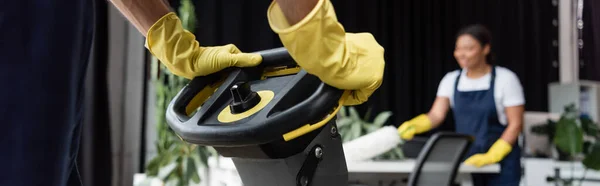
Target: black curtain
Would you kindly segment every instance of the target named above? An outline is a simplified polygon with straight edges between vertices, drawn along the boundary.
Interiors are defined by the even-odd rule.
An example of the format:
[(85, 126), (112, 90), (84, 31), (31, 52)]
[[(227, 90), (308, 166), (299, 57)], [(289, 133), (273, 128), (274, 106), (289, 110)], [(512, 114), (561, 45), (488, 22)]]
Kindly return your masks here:
[[(398, 124), (428, 110), (433, 102), (439, 81), (447, 72), (459, 68), (453, 57), (455, 35), (459, 28), (465, 25), (479, 23), (488, 26), (494, 35), (493, 48), (497, 63), (512, 70), (519, 76), (526, 95), (527, 110), (547, 111), (547, 84), (558, 80), (558, 47), (552, 43), (558, 39), (557, 25), (553, 25), (553, 19), (557, 19), (557, 8), (551, 1), (539, 0), (493, 0), (489, 1), (467, 0), (438, 1), (434, 0), (383, 0), (377, 1), (355, 0), (332, 0), (339, 19), (348, 32), (371, 32), (386, 49), (386, 68), (384, 84), (367, 103), (358, 107), (363, 113), (370, 107), (376, 112), (387, 110), (393, 111), (394, 115), (389, 124)], [(266, 18), (266, 11), (270, 1), (230, 0), (225, 1), (208, 0), (196, 2), (197, 16), (199, 20), (196, 32), (201, 45), (218, 45), (233, 43), (244, 51), (256, 51), (281, 46), (277, 36), (270, 30)], [(453, 121), (450, 116), (444, 129), (451, 130)]]
[[(558, 81), (558, 47), (552, 43), (558, 40), (558, 26), (553, 24), (553, 19), (558, 20), (557, 14), (558, 8), (549, 0), (424, 0), (332, 0), (340, 21), (348, 32), (371, 32), (385, 49), (386, 67), (384, 83), (368, 102), (357, 107), (363, 114), (369, 107), (375, 113), (387, 110), (393, 111), (394, 115), (388, 124), (397, 125), (421, 113), (427, 112), (433, 103), (439, 82), (446, 73), (458, 68), (453, 53), (456, 32), (463, 26), (477, 23), (486, 25), (493, 33), (493, 51), (496, 55), (496, 64), (509, 68), (518, 75), (524, 88), (527, 104), (525, 109), (533, 111), (547, 111), (547, 83)], [(239, 0), (203, 0), (195, 2), (198, 21), (198, 25), (194, 32), (202, 45), (221, 45), (231, 43), (235, 44), (243, 51), (257, 51), (282, 46), (276, 35), (270, 30), (266, 17), (267, 8), (271, 1)], [(451, 115), (442, 130), (454, 129)], [(178, 1), (171, 1), (173, 6), (177, 7)]]
[[(439, 82), (447, 72), (457, 69), (458, 65), (453, 56), (453, 52), (456, 33), (461, 27), (472, 24), (483, 24), (491, 30), (493, 36), (492, 47), (497, 65), (507, 67), (518, 75), (524, 89), (526, 100), (526, 111), (548, 111), (547, 83), (558, 81), (558, 47), (553, 45), (553, 41), (558, 39), (558, 27), (552, 24), (553, 19), (557, 19), (557, 7), (547, 0), (490, 0), (486, 1), (474, 0), (459, 0), (443, 1), (433, 0), (369, 1), (346, 0), (333, 2), (341, 22), (349, 32), (371, 32), (386, 49), (386, 71), (384, 84), (368, 103), (360, 107), (363, 111), (370, 107), (376, 112), (387, 110), (393, 111), (395, 116), (390, 124), (397, 125), (429, 110), (435, 98)], [(449, 116), (439, 130), (453, 130), (455, 126), (450, 112)]]
[(579, 48), (580, 66), (580, 72), (579, 74), (581, 79), (597, 81), (600, 81), (600, 60), (600, 52), (597, 51), (600, 50), (600, 29), (600, 12), (597, 11), (600, 10), (600, 1), (596, 0), (584, 0), (583, 19), (583, 27), (582, 32), (583, 48)]

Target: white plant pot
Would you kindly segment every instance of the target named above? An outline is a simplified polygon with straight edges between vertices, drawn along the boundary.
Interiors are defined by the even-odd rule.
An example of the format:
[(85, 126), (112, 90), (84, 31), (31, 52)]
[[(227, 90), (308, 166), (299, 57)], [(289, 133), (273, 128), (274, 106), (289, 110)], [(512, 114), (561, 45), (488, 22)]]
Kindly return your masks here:
[[(149, 177), (144, 173), (135, 173), (134, 176), (133, 186), (166, 186), (164, 182), (160, 179), (156, 177)], [(210, 168), (203, 167), (198, 169), (198, 171), (200, 178), (200, 183), (190, 183), (190, 185), (188, 186), (211, 186), (210, 181)]]

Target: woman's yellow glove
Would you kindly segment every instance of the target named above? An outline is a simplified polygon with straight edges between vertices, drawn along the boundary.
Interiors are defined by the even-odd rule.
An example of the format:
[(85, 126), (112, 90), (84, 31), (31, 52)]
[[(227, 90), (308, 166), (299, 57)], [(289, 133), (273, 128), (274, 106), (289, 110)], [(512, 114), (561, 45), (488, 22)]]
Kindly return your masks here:
[(409, 140), (413, 138), (415, 136), (414, 135), (426, 132), (430, 130), (432, 125), (431, 122), (426, 114), (422, 114), (410, 120), (403, 123), (398, 129), (398, 133), (400, 134), (401, 138), (405, 140)]
[(494, 143), (488, 151), (487, 153), (481, 154), (476, 154), (470, 157), (466, 160), (465, 159), (465, 164), (480, 167), (487, 165), (494, 164), (499, 162), (507, 155), (511, 152), (512, 148), (512, 146), (507, 142), (501, 139), (499, 139)]
[(303, 19), (294, 25), (290, 25), (276, 1), (273, 1), (268, 10), (268, 19), (272, 30), (278, 34), (282, 42), (298, 65), (308, 72), (320, 78), (324, 83), (340, 89), (353, 91), (345, 100), (343, 105), (356, 105), (367, 101), (370, 95), (381, 85), (384, 72), (384, 50), (370, 33), (346, 33), (343, 27), (338, 21), (330, 0), (319, 0), (314, 9)]
[(219, 71), (229, 67), (249, 67), (258, 65), (262, 61), (262, 57), (258, 54), (248, 53), (242, 53), (234, 44), (229, 44), (224, 46), (204, 47), (200, 47), (194, 35), (190, 32), (184, 29), (179, 18), (172, 11), (157, 21), (149, 30), (147, 34), (147, 41), (146, 46), (152, 54), (160, 60), (173, 74), (187, 78), (192, 79), (197, 76), (205, 76)]

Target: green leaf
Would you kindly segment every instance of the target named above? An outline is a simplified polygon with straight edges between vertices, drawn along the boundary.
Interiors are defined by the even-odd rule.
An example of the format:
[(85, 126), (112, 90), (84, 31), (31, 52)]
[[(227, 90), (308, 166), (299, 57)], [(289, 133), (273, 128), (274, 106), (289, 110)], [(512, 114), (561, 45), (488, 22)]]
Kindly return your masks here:
[(340, 132), (342, 136), (343, 142), (351, 141), (351, 140), (355, 139), (354, 135), (355, 135), (354, 131), (355, 128), (359, 128), (360, 130), (360, 125), (357, 125), (357, 122), (354, 121), (348, 125), (349, 126), (341, 129)]
[(583, 146), (583, 151), (584, 155), (589, 155), (587, 154), (591, 153), (592, 149), (594, 144), (590, 141), (584, 141)]
[(563, 116), (571, 119), (579, 117), (578, 116), (578, 110), (575, 105), (574, 103), (570, 103), (564, 107), (564, 113), (562, 114)]
[(195, 183), (199, 183), (200, 180), (198, 175), (197, 168), (195, 162), (193, 158), (189, 157), (187, 161), (187, 166), (186, 177), (191, 180)]
[(168, 165), (170, 163), (171, 163), (173, 157), (173, 153), (171, 152), (165, 152), (162, 159), (160, 163), (160, 167), (162, 167)]
[(165, 140), (165, 147), (167, 150), (171, 150), (177, 147), (178, 146), (174, 145), (175, 143), (176, 142), (171, 139), (173, 139), (172, 136), (173, 136), (170, 132), (166, 131), (164, 132), (166, 133)]
[(189, 174), (189, 159), (187, 158), (183, 158), (181, 165), (182, 179), (181, 177), (182, 183), (189, 183), (190, 178), (191, 174)]
[(173, 171), (166, 179), (166, 185), (170, 185), (175, 186), (180, 184), (181, 182), (179, 176), (178, 176), (176, 171)]
[(551, 133), (551, 128), (549, 124), (545, 124), (541, 125), (538, 125), (531, 127), (530, 131), (534, 134), (541, 135), (550, 135)]
[(338, 128), (341, 128), (350, 124), (353, 122), (354, 122), (354, 120), (350, 118), (342, 118), (338, 120), (337, 123)]
[(594, 137), (598, 137), (599, 133), (598, 125), (591, 120), (590, 118), (586, 117), (581, 117), (580, 119), (582, 128), (585, 134)]
[(596, 142), (592, 147), (592, 149), (591, 151), (585, 158), (582, 162), (585, 167), (591, 169), (595, 170), (600, 171), (600, 143)]
[(195, 173), (197, 174), (193, 174), (191, 180), (192, 178), (192, 182), (195, 183), (199, 183), (201, 181), (200, 178), (199, 174)]
[(160, 136), (154, 144), (156, 149), (157, 149), (157, 153), (158, 153), (160, 154), (163, 150), (164, 152), (164, 148), (160, 145), (162, 144), (161, 142), (162, 138), (161, 140)]
[(375, 131), (381, 128), (373, 124), (370, 123), (368, 124), (363, 125), (363, 127), (366, 131), (368, 133), (374, 132)]
[(403, 159), (404, 157), (403, 150), (402, 152), (401, 148), (395, 148), (394, 151), (397, 156), (398, 159)]
[(209, 146), (205, 147), (212, 156), (218, 156), (218, 152), (212, 147)]
[(342, 141), (345, 142), (351, 141), (352, 139), (349, 133), (345, 133), (347, 134), (340, 134), (342, 137)]
[(363, 120), (367, 121), (371, 118), (370, 117), (372, 111), (372, 107), (369, 107), (367, 110), (367, 111), (363, 119)]
[(350, 107), (349, 110), (350, 114), (350, 118), (351, 118), (356, 121), (360, 121), (361, 120), (357, 110), (353, 107)]
[(180, 164), (182, 157), (180, 154), (173, 154), (173, 156), (170, 162), (168, 163), (171, 164)]
[(404, 159), (404, 156), (402, 151), (400, 147), (396, 147), (379, 156), (374, 159), (383, 160), (399, 160)]
[(175, 174), (177, 166), (174, 164), (167, 166), (161, 168), (161, 169), (156, 177), (162, 180), (165, 182), (167, 181), (170, 175)]
[(558, 121), (556, 128), (556, 134), (554, 140), (554, 144), (561, 150), (573, 156), (577, 154), (582, 152), (583, 146), (583, 133), (581, 129), (577, 126), (576, 119), (570, 119), (563, 117)]
[(171, 176), (173, 176), (173, 175), (177, 178), (178, 182), (177, 186), (178, 185), (182, 185), (184, 180), (184, 176), (185, 176), (183, 172), (184, 170), (183, 158), (182, 157), (178, 157), (175, 161), (176, 162), (176, 166), (174, 170), (173, 171)]
[(378, 127), (382, 127), (392, 115), (392, 112), (390, 111), (386, 111), (381, 113), (374, 119), (373, 124), (374, 125)]
[(161, 156), (155, 156), (155, 157), (151, 159), (148, 163), (146, 167), (146, 174), (149, 176), (156, 176), (158, 174), (159, 170), (159, 164), (162, 158)]
[(166, 131), (163, 131), (163, 133), (164, 133), (162, 138), (161, 140), (163, 149), (165, 150), (169, 150), (171, 147), (170, 140), (168, 140), (166, 136), (167, 136)]
[(356, 124), (352, 125), (352, 130), (351, 134), (352, 138), (353, 139), (357, 138), (361, 136), (361, 121), (355, 121), (355, 123)]
[(340, 109), (339, 113), (340, 113), (342, 117), (347, 117), (348, 115), (347, 116), (347, 111), (345, 106), (342, 106)]
[(342, 128), (338, 127), (338, 133), (342, 136), (346, 135), (348, 130), (346, 128)]
[(203, 148), (202, 150), (199, 150), (198, 155), (198, 159), (199, 159), (201, 164), (205, 166), (207, 166), (208, 162), (208, 159), (210, 155), (209, 156), (209, 152), (205, 151), (207, 150)]

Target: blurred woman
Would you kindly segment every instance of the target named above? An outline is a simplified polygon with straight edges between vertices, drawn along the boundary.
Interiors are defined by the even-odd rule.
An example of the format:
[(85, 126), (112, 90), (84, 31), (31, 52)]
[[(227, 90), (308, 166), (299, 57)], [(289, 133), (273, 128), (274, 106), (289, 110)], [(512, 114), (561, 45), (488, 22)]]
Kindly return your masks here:
[(497, 174), (473, 174), (473, 182), (475, 186), (519, 185), (521, 175), (520, 160), (520, 149), (516, 142), (522, 127), (525, 101), (521, 84), (516, 74), (504, 67), (493, 65), (491, 50), (491, 34), (486, 28), (480, 25), (471, 25), (459, 31), (456, 40), (454, 55), (461, 69), (447, 73), (439, 85), (436, 99), (431, 109), (428, 113), (420, 115), (402, 124), (398, 129), (403, 139), (411, 139), (416, 134), (426, 132), (440, 125), (451, 107), (453, 111), (457, 133), (472, 135), (476, 139), (468, 153), (465, 163), (479, 167), (491, 164), (500, 163), (501, 171)]

